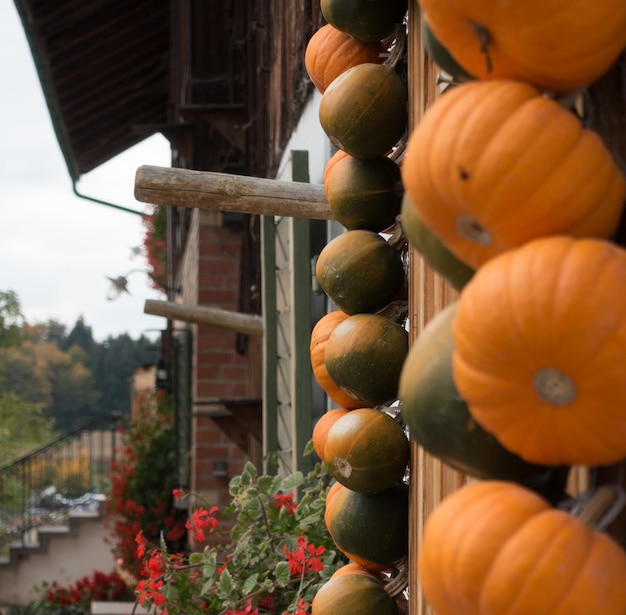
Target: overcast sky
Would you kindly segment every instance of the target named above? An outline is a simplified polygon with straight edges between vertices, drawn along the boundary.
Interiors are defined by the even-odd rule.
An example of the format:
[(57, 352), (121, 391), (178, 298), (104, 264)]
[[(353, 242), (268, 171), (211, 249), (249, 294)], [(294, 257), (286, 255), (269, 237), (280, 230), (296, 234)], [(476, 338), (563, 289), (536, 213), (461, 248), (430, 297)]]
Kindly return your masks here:
[[(3, 120), (0, 168), (0, 291), (14, 290), (20, 299), (25, 317), (31, 323), (55, 319), (71, 329), (81, 315), (98, 341), (127, 332), (135, 338), (143, 334), (154, 336), (150, 329), (163, 329), (166, 323), (165, 319), (143, 314), (144, 299), (165, 299), (163, 295), (151, 288), (144, 272), (136, 272), (128, 276), (130, 295), (124, 294), (114, 301), (107, 301), (108, 276), (115, 277), (136, 269), (145, 269), (145, 257), (133, 255), (132, 249), (142, 244), (143, 226), (140, 217), (81, 199), (73, 194), (71, 179), (58, 145), (24, 33), (12, 0), (0, 0), (0, 83), (5, 84), (0, 101), (0, 116)], [(169, 146), (164, 138), (158, 135), (81, 178), (77, 190), (90, 196), (142, 211), (147, 208), (133, 197), (134, 174), (138, 166), (145, 164), (169, 166)]]

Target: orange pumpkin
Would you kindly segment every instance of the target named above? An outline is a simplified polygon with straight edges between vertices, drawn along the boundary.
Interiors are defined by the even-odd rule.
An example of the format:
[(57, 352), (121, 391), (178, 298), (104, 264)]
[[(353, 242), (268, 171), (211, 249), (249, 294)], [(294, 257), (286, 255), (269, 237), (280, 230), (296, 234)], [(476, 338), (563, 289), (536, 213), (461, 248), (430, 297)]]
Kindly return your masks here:
[(592, 613), (606, 615), (623, 615), (626, 611), (626, 553), (605, 534), (589, 529), (584, 523), (565, 512), (554, 508), (534, 493), (513, 483), (494, 481), (484, 481), (465, 486), (446, 498), (427, 518), (417, 565), (421, 589), (436, 615), (457, 615), (461, 613), (488, 615), (526, 615), (532, 613), (547, 615), (588, 615)]
[(382, 316), (371, 314), (355, 314), (338, 325), (330, 336), (326, 345), (325, 360), (327, 370), (333, 381), (345, 391), (363, 401), (364, 405), (371, 406), (388, 404), (397, 398), (399, 380), (403, 364), (408, 351), (408, 334), (400, 325)]
[(476, 268), (495, 255), (538, 237), (559, 234), (581, 237), (610, 237), (617, 227), (626, 197), (626, 179), (597, 133), (584, 128), (574, 115), (527, 84), (510, 81), (467, 82), (445, 94), (432, 105), (410, 137), (402, 170), (403, 183), (420, 218), (456, 257), (471, 267)]
[(353, 67), (344, 72), (331, 83), (323, 94), (319, 107), (319, 118), (322, 128), (334, 145), (358, 159), (370, 159), (386, 155), (405, 133), (408, 117), (407, 104), (408, 94), (406, 86), (400, 76), (391, 68), (377, 63), (364, 63)]
[(305, 53), (305, 68), (315, 87), (323, 94), (330, 83), (341, 74), (350, 68), (362, 63), (382, 63), (384, 59), (383, 55), (385, 51), (384, 47), (380, 41), (368, 43), (359, 41), (330, 24), (326, 24), (316, 31), (309, 41)]
[(603, 75), (615, 61), (626, 45), (626, 4), (621, 0), (568, 0), (527, 0), (523, 2), (494, 2), (490, 0), (419, 0), (427, 22), (436, 37), (465, 70), (481, 79), (497, 79), (508, 78), (531, 83), (547, 91), (566, 92), (581, 88)]
[(407, 467), (410, 455), (409, 442), (401, 425), (389, 415), (382, 411), (370, 408), (364, 408), (350, 411), (338, 416), (329, 428), (324, 445), (324, 460), (329, 464), (332, 475), (341, 483), (350, 489), (363, 493), (375, 493), (385, 490), (403, 478)]
[(455, 384), (474, 418), (506, 447), (528, 461), (553, 465), (562, 464), (603, 465), (626, 459), (626, 377), (626, 293), (626, 250), (604, 240), (551, 237), (536, 240), (499, 256), (482, 267), (461, 293), (453, 329), (453, 372)]
[(319, 320), (314, 327), (311, 335), (310, 348), (311, 363), (314, 377), (316, 381), (332, 401), (343, 408), (348, 410), (365, 406), (363, 402), (339, 388), (329, 375), (325, 362), (325, 352), (328, 339), (336, 327), (348, 317), (346, 313), (337, 310), (328, 313)]
[(357, 613), (361, 615), (399, 615), (399, 611), (396, 603), (386, 591), (383, 584), (372, 574), (366, 573), (364, 574), (341, 574), (334, 576), (321, 586), (314, 597), (311, 606), (311, 615), (336, 615), (340, 613)]
[(337, 408), (329, 410), (319, 418), (314, 427), (312, 434), (312, 442), (315, 452), (322, 461), (326, 461), (325, 452), (325, 448), (328, 432), (337, 420), (349, 412), (348, 410), (341, 408)]

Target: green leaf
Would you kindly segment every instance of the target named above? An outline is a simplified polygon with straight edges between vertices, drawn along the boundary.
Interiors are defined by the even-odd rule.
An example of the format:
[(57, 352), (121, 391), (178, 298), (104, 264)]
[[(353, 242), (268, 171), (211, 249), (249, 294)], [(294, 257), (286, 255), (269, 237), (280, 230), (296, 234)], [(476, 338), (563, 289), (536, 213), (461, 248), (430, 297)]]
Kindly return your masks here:
[(241, 591), (244, 596), (251, 593), (257, 589), (257, 586), (259, 574), (258, 573), (254, 573), (249, 576), (245, 580)]
[(227, 567), (222, 572), (220, 576), (220, 580), (219, 585), (220, 593), (225, 596), (230, 596), (232, 592), (233, 588), (233, 579)]
[(193, 565), (201, 564), (203, 560), (203, 554), (198, 552), (194, 552), (190, 554), (189, 559), (189, 563)]
[(300, 471), (296, 471), (290, 475), (286, 476), (281, 485), (282, 490), (286, 491), (290, 491), (301, 485), (304, 481), (304, 474)]
[(279, 587), (286, 587), (289, 582), (290, 578), (290, 573), (289, 564), (284, 561), (279, 561), (275, 568), (274, 572), (276, 583)]
[(260, 492), (264, 494), (271, 494), (271, 488), (275, 480), (274, 476), (263, 475), (263, 476), (258, 477), (257, 482), (258, 487)]
[(303, 456), (307, 456), (313, 453), (314, 452), (313, 441), (311, 438), (307, 443), (305, 447), (303, 452)]

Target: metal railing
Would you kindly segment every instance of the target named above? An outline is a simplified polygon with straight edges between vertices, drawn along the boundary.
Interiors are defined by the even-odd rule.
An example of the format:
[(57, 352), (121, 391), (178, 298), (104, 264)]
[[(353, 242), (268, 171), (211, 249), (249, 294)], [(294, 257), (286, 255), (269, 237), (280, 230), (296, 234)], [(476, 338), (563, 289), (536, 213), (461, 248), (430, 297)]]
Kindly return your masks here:
[(60, 436), (42, 447), (0, 468), (0, 556), (6, 555), (11, 544), (15, 543), (28, 544), (32, 539), (33, 530), (42, 526), (66, 524), (70, 514), (98, 513), (108, 488), (111, 463), (115, 458), (116, 450), (122, 439), (119, 429), (121, 423), (118, 417), (103, 417), (88, 422), (77, 428)]

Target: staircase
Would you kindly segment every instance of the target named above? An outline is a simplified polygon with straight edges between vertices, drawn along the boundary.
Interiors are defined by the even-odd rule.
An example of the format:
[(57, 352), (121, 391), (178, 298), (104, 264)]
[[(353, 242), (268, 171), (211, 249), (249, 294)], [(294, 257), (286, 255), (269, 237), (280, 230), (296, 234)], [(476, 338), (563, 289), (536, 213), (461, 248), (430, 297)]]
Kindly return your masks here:
[(113, 569), (114, 563), (110, 548), (104, 541), (106, 533), (102, 518), (102, 509), (106, 496), (108, 473), (121, 437), (118, 433), (118, 419), (106, 418), (89, 422), (0, 469), (0, 607), (11, 604), (24, 605), (37, 597), (33, 592), (34, 586), (55, 581), (65, 586), (96, 570), (109, 571)]

